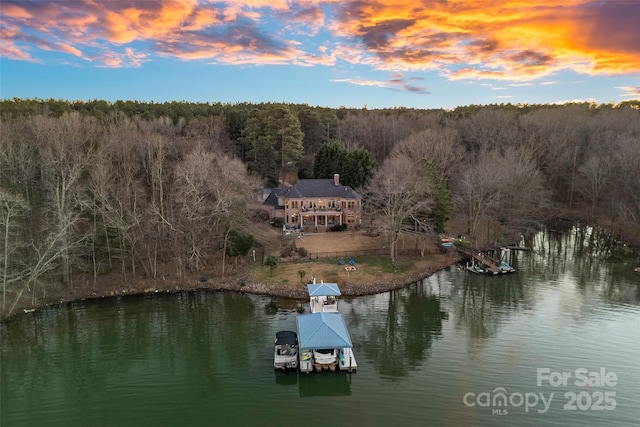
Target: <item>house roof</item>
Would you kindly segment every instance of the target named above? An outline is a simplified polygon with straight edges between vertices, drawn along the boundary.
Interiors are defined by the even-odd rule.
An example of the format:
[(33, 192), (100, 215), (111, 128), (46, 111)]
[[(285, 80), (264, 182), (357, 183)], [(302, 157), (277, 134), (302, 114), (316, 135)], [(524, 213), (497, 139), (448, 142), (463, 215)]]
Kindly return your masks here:
[(278, 197), (291, 198), (308, 198), (331, 197), (347, 199), (355, 199), (360, 197), (351, 187), (343, 185), (335, 185), (334, 179), (303, 179), (291, 187), (287, 187), (280, 190), (277, 194)]
[(349, 348), (353, 347), (349, 334), (341, 313), (331, 313), (321, 312), (311, 314), (301, 315), (296, 317), (300, 349), (319, 349), (342, 348)]
[(277, 209), (284, 209), (284, 206), (279, 206), (278, 204), (278, 200), (277, 195), (279, 191), (279, 189), (275, 189), (277, 190), (273, 190), (273, 192), (269, 194), (263, 203), (265, 204), (274, 206)]
[(307, 284), (309, 296), (340, 296), (341, 293), (337, 284), (335, 283), (313, 283), (313, 284)]

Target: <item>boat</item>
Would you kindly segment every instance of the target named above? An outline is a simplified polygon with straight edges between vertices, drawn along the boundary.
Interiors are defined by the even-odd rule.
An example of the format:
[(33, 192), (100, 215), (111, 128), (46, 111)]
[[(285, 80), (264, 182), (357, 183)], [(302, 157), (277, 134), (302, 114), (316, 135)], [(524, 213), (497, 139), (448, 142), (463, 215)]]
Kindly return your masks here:
[(454, 246), (454, 244), (452, 240), (448, 238), (442, 238), (441, 241), (440, 245), (444, 248), (449, 248)]
[(476, 254), (472, 255), (470, 262), (466, 262), (466, 269), (471, 272), (477, 274), (484, 274), (495, 275), (499, 274), (512, 273), (517, 270), (511, 266), (504, 260), (498, 261), (480, 253)]
[(502, 260), (499, 265), (498, 268), (498, 272), (501, 273), (509, 273), (517, 271), (505, 261), (503, 260)]
[(467, 262), (466, 267), (467, 270), (473, 273), (478, 274), (484, 274), (487, 272), (479, 265), (472, 261), (471, 263)]
[(335, 371), (337, 356), (337, 351), (334, 347), (333, 349), (319, 349), (313, 350), (314, 365), (320, 365), (327, 366), (330, 370)]
[(274, 353), (274, 369), (281, 369), (285, 371), (298, 368), (298, 340), (296, 332), (286, 330), (277, 332), (276, 335)]

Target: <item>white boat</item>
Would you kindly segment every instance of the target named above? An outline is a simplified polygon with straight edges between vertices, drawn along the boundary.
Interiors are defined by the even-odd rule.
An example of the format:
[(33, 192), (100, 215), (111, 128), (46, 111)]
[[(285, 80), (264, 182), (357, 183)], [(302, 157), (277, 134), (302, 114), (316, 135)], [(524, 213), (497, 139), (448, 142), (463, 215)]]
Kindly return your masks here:
[(278, 331), (276, 335), (274, 353), (274, 368), (283, 370), (296, 369), (298, 368), (298, 343), (297, 334), (292, 331)]
[(336, 349), (317, 349), (313, 351), (313, 355), (315, 363), (326, 365), (335, 365), (337, 359), (336, 354), (337, 353)]

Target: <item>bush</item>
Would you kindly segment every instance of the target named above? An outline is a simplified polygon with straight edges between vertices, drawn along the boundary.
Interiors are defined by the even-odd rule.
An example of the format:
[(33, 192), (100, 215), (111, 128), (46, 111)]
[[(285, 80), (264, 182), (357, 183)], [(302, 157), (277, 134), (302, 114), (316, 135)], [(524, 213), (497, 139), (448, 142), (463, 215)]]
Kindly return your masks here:
[(297, 252), (300, 257), (307, 257), (308, 253), (308, 252), (305, 248), (301, 247), (297, 249)]
[(347, 229), (347, 225), (345, 224), (336, 224), (329, 228), (329, 231), (336, 232), (344, 231)]
[(274, 269), (276, 268), (278, 263), (278, 259), (274, 256), (268, 256), (265, 261), (265, 265), (269, 267), (270, 269), (270, 273), (272, 274)]
[(282, 258), (286, 258), (291, 257), (292, 253), (292, 248), (288, 246), (282, 250), (280, 254), (281, 259)]
[(273, 227), (282, 228), (283, 224), (284, 223), (282, 218), (274, 218), (270, 223)]

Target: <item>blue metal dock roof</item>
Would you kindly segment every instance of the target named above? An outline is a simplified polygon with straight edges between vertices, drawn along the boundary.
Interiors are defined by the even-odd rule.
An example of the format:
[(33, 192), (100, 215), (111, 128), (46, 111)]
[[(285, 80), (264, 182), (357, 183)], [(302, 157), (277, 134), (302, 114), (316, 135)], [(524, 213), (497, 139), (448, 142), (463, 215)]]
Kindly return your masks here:
[(320, 312), (311, 314), (296, 316), (297, 323), (299, 346), (300, 349), (319, 349), (342, 348), (352, 348), (352, 343), (341, 313), (332, 313)]
[(341, 294), (337, 283), (314, 283), (312, 284), (308, 284), (308, 290), (309, 296), (340, 296)]

